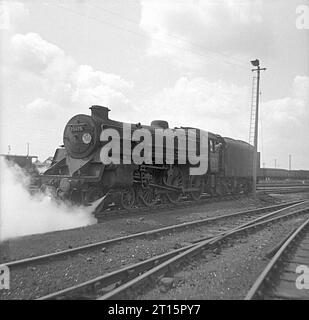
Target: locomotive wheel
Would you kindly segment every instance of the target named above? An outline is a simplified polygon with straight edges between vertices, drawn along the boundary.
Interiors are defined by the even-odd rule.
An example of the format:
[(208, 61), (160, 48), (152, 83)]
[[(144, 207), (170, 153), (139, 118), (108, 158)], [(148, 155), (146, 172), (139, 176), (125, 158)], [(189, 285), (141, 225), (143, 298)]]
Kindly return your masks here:
[(161, 195), (160, 193), (160, 203), (162, 204), (166, 204), (170, 203), (169, 199), (167, 198), (167, 194), (166, 193), (162, 193)]
[(193, 188), (199, 188), (199, 190), (195, 191), (191, 191), (190, 194), (193, 200), (197, 201), (200, 200), (201, 197), (203, 193), (204, 189), (204, 182), (203, 177), (199, 176), (191, 176), (190, 179), (190, 186)]
[[(182, 187), (183, 185), (184, 177), (183, 179), (183, 174), (180, 168), (176, 167), (173, 167), (172, 172), (166, 179), (166, 181), (165, 181), (167, 185), (178, 187)], [(181, 196), (181, 192), (180, 191), (176, 191), (174, 192), (170, 192), (166, 193), (166, 196), (167, 198), (170, 202), (175, 204), (175, 203), (179, 202)]]
[(211, 188), (209, 193), (211, 197), (214, 197), (216, 193), (214, 188)]
[(131, 187), (121, 192), (120, 201), (123, 208), (129, 210), (133, 207), (135, 203), (135, 199), (136, 195), (135, 194), (135, 190)]
[(150, 207), (154, 206), (155, 202), (156, 202), (156, 198), (154, 193), (154, 189), (150, 187), (146, 187), (148, 188), (141, 188), (139, 191), (139, 196), (142, 202), (145, 206)]

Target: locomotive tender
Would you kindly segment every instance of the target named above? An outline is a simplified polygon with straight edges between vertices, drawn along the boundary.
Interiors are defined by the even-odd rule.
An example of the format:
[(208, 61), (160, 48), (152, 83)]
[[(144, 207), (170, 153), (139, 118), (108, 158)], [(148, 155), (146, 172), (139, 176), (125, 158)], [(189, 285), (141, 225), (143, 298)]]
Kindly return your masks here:
[[(199, 200), (203, 193), (222, 195), (229, 193), (249, 193), (252, 189), (252, 172), (253, 146), (243, 141), (236, 140), (190, 127), (181, 127), (187, 137), (187, 148), (185, 156), (185, 162), (181, 162), (176, 159), (181, 151), (176, 137), (171, 147), (164, 139), (162, 161), (156, 161), (155, 151), (156, 145), (155, 133), (157, 129), (172, 132), (179, 128), (170, 129), (166, 121), (158, 120), (152, 121), (150, 126), (135, 124), (129, 124), (132, 132), (139, 129), (147, 129), (152, 135), (152, 145), (150, 146), (152, 163), (145, 161), (137, 164), (131, 161), (132, 149), (136, 147), (137, 141), (130, 141), (130, 150), (122, 147), (128, 145), (124, 133), (124, 123), (108, 119), (109, 108), (95, 105), (91, 108), (91, 115), (79, 114), (70, 119), (64, 130), (62, 146), (56, 150), (51, 166), (42, 175), (43, 189), (47, 188), (52, 190), (58, 198), (66, 199), (78, 204), (88, 204), (104, 197), (99, 209), (103, 209), (111, 203), (119, 203), (124, 209), (129, 209), (140, 204), (153, 207), (159, 201), (176, 203), (184, 196), (189, 196), (194, 200)], [(118, 155), (121, 160), (120, 163), (115, 161), (105, 165), (102, 161), (102, 149), (110, 141), (102, 141), (100, 138), (102, 131), (108, 129), (115, 129), (119, 134), (121, 147)], [(206, 164), (206, 171), (199, 175), (192, 175), (190, 170), (192, 166), (189, 162), (190, 154), (190, 129), (196, 130), (196, 153)], [(199, 148), (199, 141), (206, 135), (207, 139), (206, 155)], [(172, 154), (175, 160), (172, 164), (168, 157)], [(109, 159), (116, 156), (114, 149)], [(146, 148), (140, 152), (145, 152)]]

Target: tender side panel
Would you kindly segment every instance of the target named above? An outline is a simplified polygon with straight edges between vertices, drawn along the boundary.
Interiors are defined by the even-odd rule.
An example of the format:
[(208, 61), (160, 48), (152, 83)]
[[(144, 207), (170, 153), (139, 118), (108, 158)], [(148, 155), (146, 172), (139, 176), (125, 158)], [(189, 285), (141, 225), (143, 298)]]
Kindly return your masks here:
[(225, 170), (225, 177), (251, 177), (252, 175), (253, 152), (254, 152), (253, 146), (245, 142), (228, 138), (224, 138), (225, 142), (224, 162)]

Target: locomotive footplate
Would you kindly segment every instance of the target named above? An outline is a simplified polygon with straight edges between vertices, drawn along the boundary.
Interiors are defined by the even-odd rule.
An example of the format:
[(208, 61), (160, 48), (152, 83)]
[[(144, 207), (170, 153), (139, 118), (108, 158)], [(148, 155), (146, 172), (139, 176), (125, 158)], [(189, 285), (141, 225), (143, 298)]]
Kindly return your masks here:
[(193, 187), (188, 188), (173, 186), (164, 185), (160, 185), (152, 183), (150, 183), (149, 186), (151, 186), (160, 189), (156, 191), (159, 193), (164, 193), (163, 189), (164, 190), (166, 190), (174, 192), (176, 191), (185, 193), (186, 192), (198, 191), (201, 189), (197, 188), (193, 188)]

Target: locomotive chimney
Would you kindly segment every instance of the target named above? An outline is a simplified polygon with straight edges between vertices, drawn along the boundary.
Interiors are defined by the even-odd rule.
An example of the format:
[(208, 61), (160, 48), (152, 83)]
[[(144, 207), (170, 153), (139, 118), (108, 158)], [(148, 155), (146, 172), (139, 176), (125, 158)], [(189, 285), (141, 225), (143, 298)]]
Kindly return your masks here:
[(91, 116), (99, 120), (107, 120), (108, 118), (108, 113), (110, 110), (109, 108), (97, 105), (94, 105), (90, 107), (91, 111)]
[(167, 121), (163, 120), (154, 120), (151, 122), (151, 126), (156, 128), (167, 129), (169, 128), (169, 125)]

